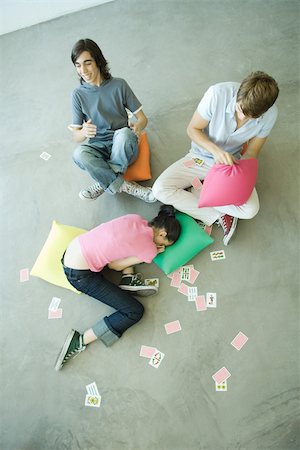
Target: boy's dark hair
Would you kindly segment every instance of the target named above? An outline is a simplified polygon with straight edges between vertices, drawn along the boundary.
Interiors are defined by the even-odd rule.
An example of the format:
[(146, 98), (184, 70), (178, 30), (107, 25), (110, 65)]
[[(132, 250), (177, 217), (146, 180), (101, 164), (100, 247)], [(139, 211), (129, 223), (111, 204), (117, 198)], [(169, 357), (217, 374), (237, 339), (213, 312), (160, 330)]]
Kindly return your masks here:
[[(90, 53), (100, 71), (102, 78), (106, 80), (110, 79), (111, 77), (107, 60), (104, 57), (100, 48), (95, 42), (90, 39), (81, 39), (75, 43), (72, 49), (71, 56), (71, 60), (75, 66), (76, 61), (82, 52), (86, 51)], [(80, 76), (80, 82), (82, 85), (83, 81)]]
[(269, 75), (261, 71), (251, 72), (251, 74), (243, 80), (237, 94), (237, 102), (240, 102), (241, 108), (244, 114), (245, 115), (254, 118), (258, 118), (270, 108), (275, 102), (279, 93), (279, 89), (276, 81)]
[(181, 226), (179, 222), (175, 216), (175, 208), (170, 205), (162, 205), (158, 214), (153, 220), (149, 222), (149, 225), (155, 227), (159, 229), (164, 228), (167, 234), (166, 236), (169, 241), (174, 242), (178, 239), (181, 232)]

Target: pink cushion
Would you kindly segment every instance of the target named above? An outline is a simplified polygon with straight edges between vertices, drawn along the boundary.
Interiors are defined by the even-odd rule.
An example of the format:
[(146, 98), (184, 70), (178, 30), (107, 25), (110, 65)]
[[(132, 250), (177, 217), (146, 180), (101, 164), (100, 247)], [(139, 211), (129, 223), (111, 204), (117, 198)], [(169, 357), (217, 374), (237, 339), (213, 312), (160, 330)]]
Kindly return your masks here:
[(198, 203), (198, 207), (207, 207), (231, 205), (239, 206), (247, 202), (254, 188), (258, 171), (258, 161), (254, 158), (241, 160), (235, 165), (216, 164), (211, 168), (205, 178)]

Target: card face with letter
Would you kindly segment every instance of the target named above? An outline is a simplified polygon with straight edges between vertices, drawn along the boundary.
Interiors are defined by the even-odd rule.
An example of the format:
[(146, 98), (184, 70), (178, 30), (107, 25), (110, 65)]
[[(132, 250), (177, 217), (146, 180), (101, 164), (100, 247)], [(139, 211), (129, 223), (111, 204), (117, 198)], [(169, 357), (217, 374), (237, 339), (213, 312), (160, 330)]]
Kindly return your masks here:
[(153, 286), (158, 288), (159, 286), (159, 278), (148, 278), (150, 279), (145, 279), (144, 282), (146, 286)]
[(248, 340), (248, 337), (244, 334), (241, 332), (239, 332), (236, 337), (235, 337), (231, 343), (232, 346), (238, 350), (240, 350), (245, 344)]
[(217, 306), (217, 295), (216, 293), (212, 293), (208, 292), (207, 294), (206, 292), (206, 306), (209, 308), (216, 308)]
[(55, 311), (57, 310), (59, 305), (61, 301), (61, 299), (57, 297), (53, 297), (51, 302), (48, 308), (48, 310)]
[(194, 286), (192, 287), (188, 287), (188, 301), (195, 301), (198, 295), (198, 288)]
[(153, 355), (149, 363), (152, 367), (157, 368), (159, 367), (165, 355), (165, 354), (161, 352), (158, 350), (156, 350), (156, 351)]
[(229, 371), (225, 368), (227, 367), (223, 367), (215, 373), (212, 377), (216, 383), (221, 383), (228, 379), (231, 375)]
[(171, 334), (176, 332), (181, 331), (181, 326), (179, 320), (175, 320), (177, 321), (170, 322), (164, 325), (165, 329), (167, 334)]
[(86, 386), (87, 393), (92, 396), (100, 396), (100, 394), (99, 394), (97, 386), (95, 382), (93, 382)]

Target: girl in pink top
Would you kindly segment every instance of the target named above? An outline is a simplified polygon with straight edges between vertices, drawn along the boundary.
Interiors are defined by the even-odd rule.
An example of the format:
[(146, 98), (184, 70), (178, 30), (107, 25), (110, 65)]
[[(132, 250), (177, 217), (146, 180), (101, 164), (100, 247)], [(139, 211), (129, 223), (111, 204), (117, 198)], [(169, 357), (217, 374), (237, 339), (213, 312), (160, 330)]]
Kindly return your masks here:
[[(181, 229), (180, 224), (175, 217), (175, 209), (169, 205), (163, 205), (160, 209), (158, 216), (148, 222), (139, 215), (133, 214), (123, 216), (102, 224), (88, 232), (81, 235), (73, 240), (69, 245), (62, 259), (65, 274), (70, 284), (80, 291), (114, 308), (116, 311), (109, 316), (101, 319), (91, 328), (87, 330), (82, 334), (75, 330), (70, 332), (60, 352), (55, 365), (55, 370), (60, 370), (68, 360), (84, 350), (89, 343), (99, 339), (108, 347), (120, 338), (125, 331), (141, 319), (144, 309), (143, 305), (130, 294), (146, 296), (157, 292), (157, 287), (145, 285), (141, 275), (134, 272), (134, 265), (145, 262), (150, 263), (157, 254), (164, 251), (167, 246), (171, 245), (178, 239)], [(102, 271), (104, 267), (118, 271), (122, 271), (122, 278), (118, 287), (106, 278)]]

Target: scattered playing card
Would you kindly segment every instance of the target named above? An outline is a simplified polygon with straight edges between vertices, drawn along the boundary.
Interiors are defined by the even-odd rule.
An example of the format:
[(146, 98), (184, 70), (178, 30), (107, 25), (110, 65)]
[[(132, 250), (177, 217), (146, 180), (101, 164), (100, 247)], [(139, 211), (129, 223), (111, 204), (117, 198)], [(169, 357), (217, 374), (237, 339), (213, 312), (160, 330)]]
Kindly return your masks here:
[(210, 252), (211, 260), (214, 261), (225, 259), (225, 254), (224, 250), (218, 250), (220, 251), (216, 251)]
[(101, 401), (101, 396), (95, 395), (91, 395), (87, 394), (85, 398), (85, 406), (94, 407), (100, 407)]
[(150, 365), (156, 368), (158, 368), (160, 365), (165, 355), (165, 354), (161, 352), (158, 350), (156, 350), (156, 351), (152, 356), (149, 362)]
[(55, 311), (57, 310), (59, 305), (61, 301), (61, 299), (56, 297), (53, 297), (51, 302), (48, 308), (48, 310)]
[(188, 301), (195, 301), (197, 296), (198, 296), (198, 288), (196, 287), (188, 287)]
[(180, 286), (181, 282), (181, 276), (180, 272), (175, 272), (171, 280), (170, 286), (172, 287), (176, 287), (178, 288)]
[(54, 311), (52, 310), (48, 310), (48, 319), (58, 319), (62, 318), (62, 314), (63, 312), (62, 308), (58, 308), (58, 309)]
[(176, 332), (181, 331), (181, 326), (179, 320), (175, 320), (177, 321), (170, 322), (164, 325), (165, 329), (167, 334), (171, 334)]
[(183, 281), (188, 281), (190, 280), (190, 276), (191, 268), (190, 266), (182, 266), (180, 272), (182, 282)]
[(180, 274), (180, 269), (178, 269), (174, 271), (167, 275), (168, 278), (172, 279), (175, 275), (176, 274)]
[(185, 167), (186, 166), (188, 168), (192, 167), (196, 165), (195, 161), (192, 159), (187, 161), (186, 161), (183, 163)]
[(202, 184), (198, 177), (196, 177), (192, 180), (191, 184), (194, 188), (195, 190), (199, 190), (202, 186)]
[(140, 354), (141, 357), (152, 358), (153, 354), (158, 350), (154, 347), (149, 346), (141, 345)]
[(206, 292), (206, 306), (212, 308), (216, 308), (217, 306), (217, 295), (216, 293), (212, 293), (208, 292), (207, 294)]
[(196, 306), (196, 310), (199, 311), (206, 311), (207, 309), (205, 297), (204, 295), (199, 295), (201, 296), (197, 296), (195, 302)]
[(212, 226), (205, 225), (204, 230), (208, 235), (211, 235), (212, 231), (213, 226), (212, 228)]
[(226, 380), (231, 376), (230, 372), (225, 368), (227, 367), (223, 367), (215, 373), (212, 377), (216, 383), (220, 383), (219, 384)]
[(226, 392), (227, 390), (227, 380), (225, 380), (221, 383), (219, 383), (215, 382), (215, 388), (217, 392)]
[(150, 279), (145, 279), (144, 281), (145, 285), (149, 286), (153, 286), (158, 288), (159, 286), (159, 278), (148, 278)]
[(95, 382), (92, 383), (88, 385), (86, 385), (86, 389), (88, 394), (91, 396), (100, 396), (100, 394), (99, 394), (97, 386)]
[(191, 268), (190, 274), (190, 278), (189, 283), (193, 284), (197, 278), (200, 272), (193, 268)]
[(25, 282), (29, 280), (29, 269), (27, 268), (25, 268), (20, 270), (20, 282)]
[(180, 287), (179, 285), (178, 292), (179, 292), (187, 296), (188, 296), (188, 290), (189, 288), (185, 283), (181, 282)]
[(204, 162), (204, 161), (198, 158), (193, 158), (194, 161), (197, 165), (202, 166)]
[(231, 343), (232, 346), (238, 350), (240, 350), (245, 344), (248, 340), (248, 337), (244, 334), (241, 332), (239, 332), (236, 337), (235, 337)]
[(51, 158), (51, 155), (50, 154), (46, 152), (41, 152), (43, 153), (39, 156), (46, 161)]

